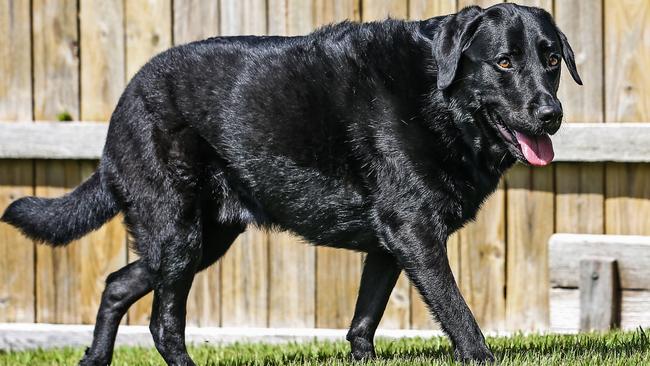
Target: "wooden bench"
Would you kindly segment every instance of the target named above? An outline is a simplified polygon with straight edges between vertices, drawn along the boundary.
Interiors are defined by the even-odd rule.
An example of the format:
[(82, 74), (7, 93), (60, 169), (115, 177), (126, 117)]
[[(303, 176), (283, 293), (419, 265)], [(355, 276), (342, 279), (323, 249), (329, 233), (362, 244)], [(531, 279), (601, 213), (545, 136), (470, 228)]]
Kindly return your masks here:
[(554, 234), (549, 241), (550, 319), (550, 330), (556, 332), (571, 332), (609, 329), (615, 327), (630, 329), (641, 327), (650, 327), (650, 237), (641, 236), (563, 234)]

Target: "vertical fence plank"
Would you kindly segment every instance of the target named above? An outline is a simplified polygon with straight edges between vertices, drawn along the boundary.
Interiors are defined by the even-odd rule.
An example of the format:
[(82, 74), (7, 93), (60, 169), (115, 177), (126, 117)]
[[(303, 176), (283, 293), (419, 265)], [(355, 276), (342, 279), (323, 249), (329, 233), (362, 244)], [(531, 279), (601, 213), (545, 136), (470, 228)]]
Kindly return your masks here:
[[(32, 112), (30, 14), (30, 4), (26, 1), (13, 0), (0, 3), (0, 26), (3, 36), (0, 40), (0, 80), (0, 120), (32, 120)], [(14, 228), (4, 223), (0, 223), (0, 322), (31, 322), (35, 320), (34, 296), (34, 244), (23, 236)], [(33, 194), (33, 161), (0, 161), (0, 213), (13, 201), (23, 196)]]
[[(316, 326), (324, 328), (347, 328), (352, 318), (359, 286), (362, 268), (362, 255), (348, 250), (319, 247), (316, 252)], [(327, 8), (322, 2), (316, 4), (316, 8), (312, 12), (312, 17), (318, 21), (315, 26), (347, 19), (359, 21), (359, 2), (355, 0), (346, 0), (337, 2), (338, 10)]]
[[(118, 0), (80, 0), (80, 28), (81, 102), (81, 120), (102, 121), (108, 120), (125, 86), (124, 43), (124, 15), (123, 2)], [(82, 253), (83, 260), (81, 269), (82, 283), (82, 306), (81, 316), (84, 323), (94, 322), (104, 286), (105, 277), (126, 264), (126, 233), (122, 225), (122, 219), (119, 215), (100, 229), (83, 238)], [(86, 179), (96, 168), (96, 162), (82, 161), (80, 165), (81, 178)]]
[[(69, 247), (55, 249), (41, 245), (37, 246), (36, 259), (37, 264), (36, 287), (36, 301), (37, 321), (49, 323), (81, 323), (81, 266), (82, 260), (80, 246), (88, 244), (77, 241), (70, 243)], [(46, 197), (57, 197), (64, 194), (80, 183), (79, 162), (58, 161), (45, 161), (41, 160), (36, 162), (35, 176), (36, 188), (36, 195)]]
[(33, 48), (34, 116), (36, 120), (79, 119), (79, 39), (77, 27), (77, 0), (48, 1), (44, 0), (33, 0), (32, 16), (33, 20)]
[(315, 24), (318, 26), (334, 22), (342, 21), (346, 19), (356, 21), (361, 20), (360, 7), (361, 5), (360, 0), (311, 0), (315, 3), (314, 20)]
[[(382, 328), (406, 328), (410, 327), (411, 311), (410, 283), (403, 272), (399, 278), (392, 292), (383, 317), (379, 326)], [(376, 1), (363, 1), (362, 6), (362, 19), (364, 22), (376, 20), (382, 20), (388, 17), (400, 19), (404, 19), (408, 18), (408, 2), (399, 0), (388, 0)]]
[(32, 120), (31, 58), (30, 21), (30, 5), (28, 1), (14, 0), (5, 0), (0, 7), (0, 29), (3, 35), (3, 39), (0, 43), (0, 49), (4, 57), (0, 57), (0, 114), (3, 120)]
[[(548, 304), (547, 243), (554, 230), (554, 167), (536, 168), (516, 166), (507, 175), (507, 265), (507, 284), (506, 317), (508, 325), (511, 329), (536, 330), (545, 328), (548, 323)], [(549, 0), (524, 0), (515, 2), (521, 5), (540, 7), (552, 13), (553, 2)], [(529, 278), (536, 278), (535, 286), (531, 286)]]
[(549, 13), (553, 14), (553, 0), (506, 0), (506, 2), (510, 2), (515, 3), (519, 5), (526, 6), (542, 8), (549, 12)]
[[(34, 293), (34, 243), (21, 235), (17, 230), (5, 223), (0, 223), (0, 322), (35, 322)], [(15, 199), (33, 194), (33, 162), (29, 160), (0, 160), (0, 213)]]
[[(438, 0), (434, 1), (426, 0), (411, 0), (409, 3), (409, 19), (416, 20), (420, 20), (442, 15), (450, 14), (456, 12), (457, 8), (456, 0)], [(430, 311), (422, 299), (418, 291), (412, 286), (410, 286), (410, 327), (416, 329), (438, 329), (439, 325), (434, 320)], [(458, 233), (454, 233), (448, 240), (447, 245), (447, 252), (452, 270), (457, 281), (460, 279), (460, 243)], [(401, 277), (399, 281), (405, 281)]]
[[(125, 64), (126, 80), (130, 80), (149, 59), (172, 45), (172, 29), (171, 0), (130, 0), (125, 2), (124, 12), (126, 41), (125, 45)], [(149, 293), (129, 308), (128, 319), (129, 324), (148, 324), (150, 316), (153, 298), (153, 294)], [(136, 260), (138, 255), (129, 251), (127, 255), (129, 262)]]
[[(602, 122), (604, 118), (603, 83), (603, 31), (584, 31), (588, 29), (602, 29), (603, 25), (602, 1), (586, 2), (578, 0), (555, 1), (555, 21), (568, 38), (575, 52), (577, 66), (586, 85), (578, 87), (564, 67), (558, 95), (563, 105), (565, 122)], [(600, 234), (604, 232), (604, 167), (602, 163), (583, 164), (567, 163), (558, 163), (555, 168), (556, 178), (556, 232), (566, 232)]]
[(457, 0), (409, 0), (409, 19), (418, 20), (427, 19), (432, 17), (450, 14), (457, 11)]
[[(223, 326), (259, 326), (263, 327), (268, 325), (268, 274), (269, 270), (268, 255), (268, 235), (254, 228), (250, 228), (238, 238), (221, 261), (221, 322)], [(265, 0), (222, 0), (220, 10), (221, 34), (226, 35), (251, 34), (261, 35), (267, 32), (267, 9)]]
[(173, 1), (173, 35), (174, 43), (178, 45), (219, 35), (220, 31), (219, 6), (219, 2), (214, 0), (186, 0), (182, 1)]
[[(219, 35), (219, 2), (212, 0), (190, 0), (188, 1), (174, 1), (173, 15), (174, 19), (173, 39), (175, 44), (182, 44)], [(221, 265), (219, 261), (195, 276), (188, 299), (187, 310), (187, 324), (201, 326), (219, 326), (221, 310), (220, 305), (220, 284), (221, 274), (220, 269)], [(212, 245), (207, 242), (203, 245)]]
[(130, 0), (125, 2), (126, 36), (126, 80), (130, 79), (150, 58), (172, 46), (172, 7), (171, 0)]
[(459, 232), (460, 240), (460, 278), (459, 282), (461, 291), (477, 320), (482, 327), (493, 330), (504, 328), (505, 308), (505, 293), (506, 269), (505, 198), (503, 183), (502, 181), (494, 194), (487, 199), (477, 216), (476, 221), (469, 224)]
[[(79, 73), (77, 15), (77, 1), (55, 1), (33, 0), (33, 48), (34, 66), (33, 70), (34, 90), (34, 115), (36, 120), (79, 119)], [(79, 289), (80, 266), (71, 262), (79, 260), (80, 244), (74, 241), (69, 247), (56, 249), (39, 245), (37, 249), (37, 300), (38, 320), (42, 322), (73, 322), (77, 323), (81, 321)], [(57, 196), (66, 192), (66, 188), (71, 188), (80, 182), (79, 161), (38, 161), (35, 166), (37, 179), (36, 194), (40, 196)], [(57, 284), (52, 281), (62, 281)]]
[(482, 8), (486, 8), (496, 4), (504, 2), (504, 0), (458, 0), (458, 8), (459, 10), (465, 7), (471, 6), (474, 5), (480, 6)]
[[(409, 18), (414, 20), (419, 19), (424, 19), (453, 13), (457, 11), (457, 0), (439, 0), (435, 1), (423, 0), (411, 0), (409, 3)], [(430, 311), (415, 288), (411, 286), (410, 291), (410, 319), (410, 327), (416, 329), (438, 329), (439, 325), (434, 320)], [(460, 281), (460, 242), (458, 233), (454, 233), (448, 240), (447, 245), (447, 249), (450, 265), (454, 274), (456, 281)]]
[[(271, 233), (269, 237), (269, 264), (270, 268), (269, 287), (269, 327), (314, 327), (316, 323), (316, 276), (315, 272), (316, 264), (316, 248), (306, 245), (298, 239), (287, 233)], [(278, 35), (299, 35), (309, 33), (315, 26), (314, 6), (312, 2), (288, 0), (270, 0), (269, 5), (269, 15), (268, 26), (269, 34)]]
[[(505, 322), (505, 299), (504, 290), (506, 282), (506, 239), (505, 188), (502, 181), (496, 191), (487, 200), (479, 212), (475, 221), (468, 224), (458, 232), (459, 238), (460, 266), (457, 280), (462, 293), (479, 323), (486, 329), (503, 329)], [(486, 8), (503, 1), (493, 0), (473, 1), (459, 0), (458, 8), (476, 5)]]
[[(267, 33), (267, 4), (265, 0), (221, 0), (220, 17), (221, 34), (226, 36), (233, 35), (262, 35)], [(284, 14), (268, 14), (274, 17), (282, 17)]]
[(548, 279), (547, 252), (548, 240), (554, 231), (554, 206), (553, 167), (535, 168), (519, 165), (511, 169), (506, 178), (507, 190), (507, 280), (506, 319), (509, 329), (536, 330), (544, 329), (548, 323)]
[[(606, 121), (621, 122), (646, 121), (650, 120), (650, 76), (647, 71), (650, 65), (650, 2), (641, 0), (616, 1), (612, 0), (605, 0), (605, 82)], [(605, 208), (606, 234), (625, 234), (650, 235), (650, 164), (613, 164), (607, 163), (606, 168), (606, 195)]]
[[(269, 241), (269, 327), (315, 327), (316, 298), (316, 248), (308, 245), (297, 238), (287, 233), (270, 233)], [(309, 33), (315, 26), (315, 10), (314, 3), (310, 1), (284, 0), (270, 0), (269, 5), (269, 13), (278, 16), (270, 16), (268, 25), (270, 34), (279, 35), (299, 35)]]
[(408, 17), (408, 2), (403, 0), (362, 0), (362, 20), (365, 22), (376, 20), (383, 20), (387, 18), (404, 19)]

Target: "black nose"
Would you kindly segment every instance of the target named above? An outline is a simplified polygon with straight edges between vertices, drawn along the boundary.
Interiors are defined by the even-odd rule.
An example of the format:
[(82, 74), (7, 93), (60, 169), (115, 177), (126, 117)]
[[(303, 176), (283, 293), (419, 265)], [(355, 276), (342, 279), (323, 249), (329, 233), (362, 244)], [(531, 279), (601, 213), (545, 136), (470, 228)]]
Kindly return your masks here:
[(562, 110), (561, 106), (557, 104), (551, 105), (545, 105), (538, 108), (536, 112), (536, 116), (540, 122), (542, 122), (544, 131), (550, 134), (554, 134), (559, 129), (562, 119)]

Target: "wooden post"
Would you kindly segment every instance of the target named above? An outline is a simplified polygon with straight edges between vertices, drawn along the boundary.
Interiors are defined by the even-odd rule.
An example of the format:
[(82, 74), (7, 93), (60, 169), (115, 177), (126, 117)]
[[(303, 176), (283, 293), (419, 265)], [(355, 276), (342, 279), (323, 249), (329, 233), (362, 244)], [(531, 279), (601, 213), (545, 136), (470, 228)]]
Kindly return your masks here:
[(620, 322), (620, 296), (617, 263), (616, 259), (609, 257), (602, 258), (589, 258), (580, 260), (580, 280), (579, 284), (580, 298), (580, 331), (605, 331), (619, 326)]

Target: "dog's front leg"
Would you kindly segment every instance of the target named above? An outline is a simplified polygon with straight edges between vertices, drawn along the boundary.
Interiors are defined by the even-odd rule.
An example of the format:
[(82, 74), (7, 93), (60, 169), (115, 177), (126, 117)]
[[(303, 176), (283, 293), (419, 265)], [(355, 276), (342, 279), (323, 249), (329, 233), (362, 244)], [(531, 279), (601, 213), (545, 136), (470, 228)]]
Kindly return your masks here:
[(351, 343), (351, 355), (354, 360), (369, 359), (374, 358), (375, 354), (373, 341), (375, 332), (383, 314), (392, 291), (401, 271), (392, 255), (381, 252), (370, 252), (366, 258), (353, 319), (346, 339)]
[(419, 215), (404, 215), (400, 218), (400, 213), (390, 213), (379, 216), (390, 218), (381, 224), (381, 236), (396, 258), (399, 264), (406, 272), (412, 283), (416, 286), (430, 309), (437, 318), (446, 334), (450, 337), (455, 349), (455, 356), (458, 361), (467, 362), (471, 361), (484, 362), (491, 362), (495, 360), (487, 346), (483, 335), (456, 284), (446, 254), (446, 234), (440, 234), (444, 231), (438, 228), (432, 220), (427, 220), (425, 214)]

